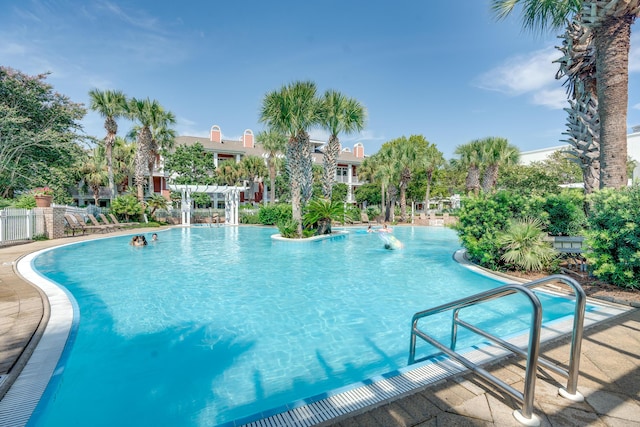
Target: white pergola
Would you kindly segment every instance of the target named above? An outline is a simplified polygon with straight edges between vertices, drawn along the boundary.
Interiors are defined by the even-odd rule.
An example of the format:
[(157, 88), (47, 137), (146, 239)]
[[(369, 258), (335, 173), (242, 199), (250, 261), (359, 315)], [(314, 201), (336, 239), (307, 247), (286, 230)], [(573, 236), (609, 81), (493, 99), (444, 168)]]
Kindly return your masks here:
[(223, 194), (225, 198), (225, 224), (238, 225), (238, 209), (240, 198), (240, 192), (246, 191), (246, 187), (210, 185), (177, 185), (169, 184), (168, 187), (171, 191), (180, 191), (182, 196), (181, 201), (182, 225), (191, 225), (191, 193), (198, 192), (212, 194)]

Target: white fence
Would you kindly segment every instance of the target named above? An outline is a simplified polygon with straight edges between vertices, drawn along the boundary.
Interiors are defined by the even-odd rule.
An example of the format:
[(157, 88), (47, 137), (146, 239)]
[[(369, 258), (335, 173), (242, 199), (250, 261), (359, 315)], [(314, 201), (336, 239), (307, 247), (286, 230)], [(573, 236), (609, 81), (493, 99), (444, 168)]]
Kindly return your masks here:
[(0, 245), (5, 245), (10, 243), (28, 240), (32, 240), (35, 236), (44, 235), (45, 233), (44, 215), (41, 209), (35, 209), (31, 210), (25, 209), (7, 208), (0, 211)]

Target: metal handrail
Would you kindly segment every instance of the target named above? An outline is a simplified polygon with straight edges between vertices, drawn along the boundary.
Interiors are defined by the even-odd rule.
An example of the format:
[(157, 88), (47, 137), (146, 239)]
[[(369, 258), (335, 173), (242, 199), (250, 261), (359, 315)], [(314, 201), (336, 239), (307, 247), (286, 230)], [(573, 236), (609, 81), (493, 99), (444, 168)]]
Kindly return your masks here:
[[(538, 423), (537, 418), (532, 413), (535, 382), (535, 373), (538, 363), (569, 379), (566, 389), (559, 389), (559, 394), (568, 399), (578, 402), (585, 399), (577, 390), (577, 384), (586, 300), (585, 292), (574, 279), (563, 275), (554, 275), (523, 284), (510, 284), (416, 313), (413, 317), (409, 359), (409, 364), (415, 363), (415, 348), (417, 335), (443, 352), (504, 390), (523, 403), (521, 414), (514, 411), (514, 416), (524, 424)], [(530, 289), (556, 281), (560, 281), (572, 288), (575, 296), (575, 303), (569, 369), (566, 370), (539, 356), (541, 320), (541, 305), (539, 300)], [(527, 352), (508, 342), (492, 335), (464, 321), (459, 319), (459, 311), (464, 308), (516, 293), (524, 293), (530, 300), (534, 308)], [(519, 392), (455, 352), (458, 325), (464, 327), (515, 353), (527, 357), (524, 394)], [(418, 329), (418, 321), (422, 318), (447, 311), (453, 311), (451, 341), (449, 349), (445, 346)], [(540, 315), (536, 314), (540, 309)]]
[[(535, 386), (537, 363), (539, 352), (540, 338), (539, 340), (542, 318), (542, 306), (537, 296), (526, 287), (519, 284), (508, 284), (498, 288), (486, 291), (482, 293), (416, 313), (412, 319), (412, 328), (409, 364), (415, 363), (415, 354), (416, 336), (420, 337), (466, 367), (500, 388), (522, 403), (522, 408), (519, 414), (513, 413), (516, 418), (528, 424), (539, 425), (539, 420), (532, 412)], [(492, 300), (515, 293), (518, 292), (522, 293), (529, 299), (533, 308), (529, 339), (529, 349), (525, 371), (524, 393), (520, 392), (456, 352), (437, 341), (418, 329), (418, 321), (422, 318), (436, 314), (475, 305), (479, 303)]]

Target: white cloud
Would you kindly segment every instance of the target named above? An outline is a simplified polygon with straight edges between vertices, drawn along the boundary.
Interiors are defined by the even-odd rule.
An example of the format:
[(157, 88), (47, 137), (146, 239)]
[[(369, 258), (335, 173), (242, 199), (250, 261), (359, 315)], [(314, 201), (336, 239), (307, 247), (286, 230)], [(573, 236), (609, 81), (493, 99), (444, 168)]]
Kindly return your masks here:
[(27, 48), (24, 45), (9, 41), (7, 42), (0, 42), (0, 54), (7, 55), (23, 55), (27, 52)]
[(480, 88), (499, 92), (511, 96), (530, 94), (532, 103), (554, 109), (566, 107), (566, 95), (563, 88), (558, 87), (561, 83), (554, 78), (559, 67), (554, 61), (560, 57), (560, 52), (552, 46), (526, 55), (518, 55), (507, 59), (500, 65), (482, 74), (476, 79), (475, 84)]

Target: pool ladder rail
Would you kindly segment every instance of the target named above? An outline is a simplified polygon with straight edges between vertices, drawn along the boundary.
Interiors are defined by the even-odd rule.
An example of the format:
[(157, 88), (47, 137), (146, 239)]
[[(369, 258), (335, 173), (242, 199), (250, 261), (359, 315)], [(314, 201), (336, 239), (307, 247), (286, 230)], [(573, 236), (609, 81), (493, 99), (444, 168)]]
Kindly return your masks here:
[[(515, 410), (513, 415), (521, 423), (528, 426), (540, 426), (540, 418), (533, 414), (533, 404), (536, 375), (538, 364), (568, 379), (566, 388), (559, 388), (559, 394), (573, 402), (581, 402), (585, 399), (577, 390), (577, 385), (586, 301), (586, 295), (580, 285), (573, 279), (564, 275), (552, 275), (544, 278), (523, 284), (509, 284), (471, 296), (416, 313), (412, 319), (412, 326), (410, 348), (409, 365), (422, 360), (415, 360), (416, 338), (419, 337), (469, 369), (501, 389), (523, 404), (521, 410)], [(567, 370), (546, 359), (539, 356), (542, 315), (542, 305), (539, 299), (530, 289), (559, 281), (571, 287), (574, 293), (575, 302), (569, 364)], [(477, 327), (459, 318), (459, 310), (509, 295), (520, 293), (526, 296), (532, 307), (532, 312), (528, 346), (522, 349)], [(463, 327), (518, 355), (526, 356), (524, 391), (520, 392), (455, 351), (458, 326)], [(452, 311), (452, 320), (451, 341), (449, 347), (436, 340), (418, 327), (419, 320), (446, 311)]]

